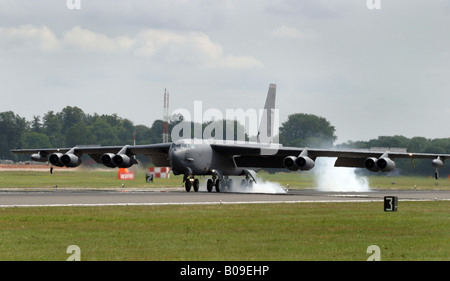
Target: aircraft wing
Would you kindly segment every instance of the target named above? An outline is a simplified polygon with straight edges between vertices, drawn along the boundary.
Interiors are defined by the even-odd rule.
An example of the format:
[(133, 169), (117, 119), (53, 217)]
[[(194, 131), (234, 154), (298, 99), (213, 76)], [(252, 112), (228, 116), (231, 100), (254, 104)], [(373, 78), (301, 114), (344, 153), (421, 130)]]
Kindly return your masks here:
[(224, 155), (229, 155), (233, 157), (237, 167), (283, 168), (286, 168), (283, 161), (287, 157), (307, 157), (314, 161), (319, 157), (327, 157), (336, 158), (335, 167), (344, 167), (367, 168), (364, 161), (368, 158), (388, 158), (392, 160), (398, 158), (421, 159), (433, 159), (433, 161), (438, 159), (443, 162), (446, 159), (450, 159), (450, 154), (413, 153), (406, 152), (406, 149), (386, 148), (382, 148), (363, 150), (316, 149), (312, 148), (286, 147), (273, 145), (251, 144), (244, 144), (240, 145), (227, 143), (219, 144), (211, 144), (211, 148)]
[(171, 143), (160, 143), (158, 144), (140, 145), (130, 146), (132, 145), (122, 146), (82, 146), (71, 148), (65, 148), (25, 149), (10, 150), (11, 152), (19, 154), (32, 154), (32, 160), (39, 161), (47, 161), (49, 155), (56, 153), (60, 153), (62, 154), (69, 153), (80, 157), (87, 154), (98, 163), (101, 163), (101, 156), (108, 153), (115, 154), (122, 153), (129, 156), (138, 155), (143, 155), (150, 159), (156, 166), (170, 166), (170, 163), (168, 159), (168, 153)]
[(151, 160), (154, 165), (158, 167), (165, 167), (170, 166), (169, 156), (168, 153), (171, 143), (160, 143), (158, 144), (141, 145), (133, 146), (129, 147), (129, 151), (133, 154), (137, 154), (146, 156), (147, 158)]

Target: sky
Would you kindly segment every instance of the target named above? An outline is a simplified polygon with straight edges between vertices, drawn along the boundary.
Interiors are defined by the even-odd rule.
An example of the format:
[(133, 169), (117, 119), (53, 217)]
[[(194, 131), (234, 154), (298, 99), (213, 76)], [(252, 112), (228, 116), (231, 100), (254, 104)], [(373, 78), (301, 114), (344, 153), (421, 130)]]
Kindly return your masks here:
[(314, 114), (325, 118), (336, 128), (337, 142), (368, 140), (382, 136), (402, 135), (407, 137), (450, 138), (450, 0), (191, 0), (131, 1), (107, 0), (0, 0), (0, 112), (11, 110), (30, 121), (35, 116), (42, 116), (50, 110), (58, 112), (67, 106), (78, 106), (86, 113), (113, 114), (150, 127), (154, 120), (163, 118), (163, 96), (165, 88), (170, 94), (170, 112), (179, 109), (194, 110), (194, 101), (201, 101), (203, 111), (212, 108), (225, 113), (226, 109), (258, 109), (263, 107), (269, 84), (277, 83), (277, 102), (280, 123), (285, 122), (290, 114), (301, 113)]

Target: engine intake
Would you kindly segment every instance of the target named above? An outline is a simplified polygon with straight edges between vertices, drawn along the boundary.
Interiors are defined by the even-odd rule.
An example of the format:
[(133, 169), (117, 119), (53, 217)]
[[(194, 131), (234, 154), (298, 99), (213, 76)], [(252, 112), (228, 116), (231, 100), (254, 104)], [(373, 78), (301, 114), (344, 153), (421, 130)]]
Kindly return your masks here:
[(62, 153), (54, 153), (49, 156), (49, 161), (53, 166), (62, 167), (65, 165), (60, 160), (63, 155)]
[(297, 166), (300, 170), (304, 171), (312, 169), (315, 165), (315, 161), (310, 158), (306, 156), (299, 156), (295, 161), (295, 162)]
[(396, 167), (396, 165), (394, 161), (387, 157), (382, 157), (378, 159), (373, 157), (369, 157), (364, 161), (364, 165), (366, 169), (373, 172), (377, 172), (381, 170), (383, 172), (389, 172), (393, 171)]
[(285, 167), (290, 170), (295, 171), (297, 171), (299, 169), (296, 163), (297, 158), (293, 156), (288, 156), (284, 158), (283, 163), (284, 167)]
[(108, 167), (113, 168), (117, 167), (120, 168), (127, 168), (131, 167), (134, 163), (133, 159), (127, 155), (125, 154), (118, 154), (106, 153), (101, 156), (101, 160), (102, 164)]
[(70, 153), (66, 153), (68, 154), (65, 154), (60, 157), (60, 161), (64, 166), (69, 167), (76, 167), (80, 165), (82, 161), (81, 160), (79, 157), (74, 154)]
[(124, 154), (116, 154), (112, 159), (112, 161), (116, 167), (123, 168), (128, 168), (132, 166), (133, 165), (133, 161), (128, 155)]
[(370, 171), (374, 172), (378, 172), (379, 170), (379, 169), (376, 163), (377, 161), (377, 159), (372, 157), (365, 159), (364, 164), (365, 168), (369, 170)]
[(393, 171), (396, 167), (396, 165), (394, 161), (389, 158), (384, 157), (377, 160), (376, 164), (381, 171), (385, 172), (389, 172)]
[(315, 161), (310, 158), (306, 156), (301, 156), (297, 157), (293, 156), (289, 156), (285, 158), (284, 157), (283, 163), (284, 167), (288, 168), (289, 170), (296, 171), (300, 169), (300, 170), (304, 171), (312, 169), (315, 165)]
[(106, 166), (106, 167), (115, 168), (116, 166), (113, 162), (112, 160), (115, 155), (115, 154), (110, 153), (106, 153), (101, 156), (101, 160), (102, 164)]

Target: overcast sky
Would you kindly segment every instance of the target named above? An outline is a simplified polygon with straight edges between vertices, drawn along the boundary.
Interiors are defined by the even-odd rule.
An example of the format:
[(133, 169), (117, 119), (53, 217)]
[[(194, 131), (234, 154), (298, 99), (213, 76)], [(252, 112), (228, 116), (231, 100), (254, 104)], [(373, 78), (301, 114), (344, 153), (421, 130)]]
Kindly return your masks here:
[(428, 138), (450, 137), (450, 0), (381, 0), (381, 9), (369, 9), (366, 0), (193, 0), (129, 1), (107, 0), (80, 0), (80, 9), (64, 0), (0, 0), (0, 112), (11, 110), (29, 120), (35, 115), (43, 116), (48, 110), (59, 111), (67, 105), (81, 107), (86, 113), (117, 114), (138, 124), (151, 126), (154, 120), (163, 118), (163, 95), (165, 87), (170, 93), (170, 111), (180, 107), (193, 111), (194, 100), (202, 101), (203, 109), (216, 108), (224, 112), (228, 108), (262, 108), (270, 83), (277, 83), (277, 105), (282, 123), (290, 113), (307, 113), (325, 117), (335, 128), (339, 144), (348, 140), (367, 140), (383, 135), (422, 136)]

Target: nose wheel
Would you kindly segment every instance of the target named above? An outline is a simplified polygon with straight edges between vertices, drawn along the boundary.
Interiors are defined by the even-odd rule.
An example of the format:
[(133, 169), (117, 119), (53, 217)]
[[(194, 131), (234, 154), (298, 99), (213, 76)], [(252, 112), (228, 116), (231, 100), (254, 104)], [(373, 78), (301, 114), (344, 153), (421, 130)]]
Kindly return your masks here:
[(185, 189), (187, 192), (191, 192), (190, 191), (193, 186), (194, 191), (197, 192), (199, 191), (199, 181), (198, 179), (190, 178), (185, 180)]

